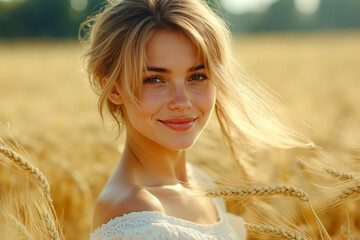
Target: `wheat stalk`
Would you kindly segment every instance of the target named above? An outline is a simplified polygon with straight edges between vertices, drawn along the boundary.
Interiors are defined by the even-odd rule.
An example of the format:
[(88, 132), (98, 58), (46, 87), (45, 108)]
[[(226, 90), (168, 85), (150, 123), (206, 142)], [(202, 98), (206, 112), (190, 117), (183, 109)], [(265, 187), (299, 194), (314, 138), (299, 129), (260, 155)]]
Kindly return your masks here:
[(304, 201), (309, 201), (309, 197), (308, 194), (301, 190), (293, 186), (280, 185), (276, 185), (274, 186), (268, 186), (256, 187), (241, 189), (243, 188), (234, 189), (230, 189), (222, 190), (224, 189), (216, 190), (207, 190), (206, 192), (206, 196), (211, 197), (231, 196), (229, 197), (237, 196), (257, 196), (278, 195), (294, 197), (298, 198)]
[(10, 225), (16, 232), (20, 240), (31, 240), (32, 238), (30, 234), (24, 225), (17, 220), (13, 215), (9, 214), (8, 213), (7, 217), (9, 221)]
[(45, 220), (47, 228), (47, 230), (49, 234), (51, 240), (59, 240), (59, 234), (57, 230), (56, 229), (54, 222), (50, 217), (50, 215), (46, 212), (44, 210), (42, 214)]
[(347, 198), (355, 194), (360, 193), (360, 183), (357, 183), (356, 185), (349, 187), (347, 187), (347, 189), (343, 191), (341, 195), (340, 194), (336, 200), (339, 201), (343, 199)]
[(306, 240), (308, 239), (303, 236), (294, 232), (289, 231), (282, 228), (276, 228), (271, 226), (263, 225), (252, 224), (244, 223), (245, 226), (247, 230), (252, 231), (264, 233), (268, 233), (268, 234), (281, 236), (281, 237), (293, 240)]
[(348, 173), (335, 170), (335, 169), (328, 168), (324, 168), (325, 173), (326, 172), (332, 176), (339, 179), (343, 181), (352, 180), (356, 178), (352, 175)]
[(53, 203), (50, 194), (50, 187), (46, 178), (43, 174), (43, 173), (39, 171), (39, 169), (33, 166), (27, 161), (19, 155), (13, 151), (12, 151), (5, 147), (1, 146), (0, 147), (0, 152), (10, 160), (12, 161), (26, 172), (36, 179), (43, 191), (46, 196), (49, 203)]

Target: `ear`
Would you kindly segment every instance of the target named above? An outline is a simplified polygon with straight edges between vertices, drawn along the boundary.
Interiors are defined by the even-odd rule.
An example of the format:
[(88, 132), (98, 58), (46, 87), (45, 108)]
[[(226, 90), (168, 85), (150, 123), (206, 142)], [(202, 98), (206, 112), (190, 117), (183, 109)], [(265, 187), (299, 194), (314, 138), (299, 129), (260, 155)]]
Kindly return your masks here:
[[(119, 88), (116, 82), (111, 88), (111, 89), (108, 95), (109, 100), (116, 105), (120, 105), (123, 103), (119, 90)], [(102, 81), (103, 86), (105, 86), (105, 85), (108, 80), (108, 78), (104, 78)]]

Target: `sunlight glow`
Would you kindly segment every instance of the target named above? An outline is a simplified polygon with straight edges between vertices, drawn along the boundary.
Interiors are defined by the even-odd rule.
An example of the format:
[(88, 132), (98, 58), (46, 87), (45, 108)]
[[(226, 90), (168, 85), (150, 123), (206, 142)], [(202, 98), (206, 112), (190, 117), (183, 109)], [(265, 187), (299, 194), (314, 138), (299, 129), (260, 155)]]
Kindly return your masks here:
[(71, 7), (76, 11), (81, 11), (85, 10), (88, 4), (88, 0), (71, 0), (70, 3)]
[(313, 14), (319, 9), (320, 5), (320, 0), (295, 0), (295, 5), (298, 11), (303, 14), (309, 15)]
[(236, 14), (240, 14), (248, 12), (258, 12), (266, 10), (271, 4), (277, 1), (278, 0), (221, 0), (220, 3), (223, 8), (230, 13)]

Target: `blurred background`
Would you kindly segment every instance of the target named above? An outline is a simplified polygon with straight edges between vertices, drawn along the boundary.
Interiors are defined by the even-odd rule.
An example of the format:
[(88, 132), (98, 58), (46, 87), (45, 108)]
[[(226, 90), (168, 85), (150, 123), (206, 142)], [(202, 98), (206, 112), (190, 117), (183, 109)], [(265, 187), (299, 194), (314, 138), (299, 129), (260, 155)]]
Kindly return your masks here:
[[(219, 2), (212, 0), (206, 0), (212, 7), (221, 11), (230, 24), (230, 28), (234, 33), (274, 31), (310, 31), (355, 29), (360, 27), (360, 15), (359, 17), (360, 2), (356, 0), (345, 0), (341, 1), (333, 0), (219, 0)], [(99, 0), (54, 0), (50, 1), (42, 0), (0, 0), (0, 20), (1, 38), (5, 39), (14, 38), (37, 38), (41, 37), (56, 38), (76, 38), (79, 25), (90, 13), (95, 11), (103, 6), (103, 1)]]
[[(123, 138), (115, 140), (116, 133), (106, 119), (104, 130), (97, 109), (97, 97), (92, 91), (82, 70), (82, 57), (84, 50), (77, 38), (80, 23), (90, 14), (101, 8), (104, 3), (99, 0), (0, 0), (0, 137), (14, 144), (14, 139), (29, 152), (33, 163), (41, 169), (49, 180), (56, 210), (62, 218), (67, 239), (82, 239), (89, 235), (93, 203), (121, 156)], [(234, 52), (238, 60), (248, 72), (265, 82), (294, 114), (309, 125), (302, 130), (315, 142), (330, 152), (349, 159), (359, 155), (360, 132), (360, 0), (219, 0), (221, 2), (207, 1), (228, 23), (234, 38)], [(210, 123), (209, 129), (191, 150), (189, 156), (192, 162), (205, 168), (215, 169), (220, 164), (226, 167), (225, 157), (226, 150), (215, 123)], [(0, 196), (5, 196), (11, 185), (9, 176), (17, 172), (0, 163), (0, 183), (7, 187), (0, 189)], [(274, 158), (286, 163), (287, 155), (275, 154)], [(209, 143), (206, 138), (218, 139), (213, 143)]]
[[(270, 85), (297, 114), (311, 121), (324, 120), (339, 124), (346, 122), (345, 126), (352, 126), (358, 124), (359, 118), (357, 108), (359, 84), (359, 68), (360, 0), (219, 0), (208, 0), (209, 5), (226, 20), (234, 36), (234, 49), (239, 60), (246, 69)], [(28, 122), (35, 116), (40, 119), (34, 119), (34, 125), (46, 120), (50, 116), (42, 116), (43, 107), (37, 113), (35, 108), (28, 109), (27, 104), (34, 103), (38, 97), (44, 108), (51, 108), (59, 101), (58, 114), (65, 114), (60, 109), (70, 109), (63, 101), (74, 101), (73, 97), (80, 94), (87, 94), (86, 76), (81, 74), (81, 57), (83, 50), (77, 40), (79, 27), (89, 14), (96, 12), (104, 6), (103, 0), (0, 0), (0, 29), (1, 93), (2, 97), (0, 119), (2, 123), (11, 122), (8, 115), (4, 116), (5, 112), (13, 111), (28, 117)], [(315, 129), (333, 130), (335, 126), (321, 123), (317, 126), (315, 121)], [(15, 110), (9, 110), (9, 102), (19, 104)], [(10, 98), (20, 99), (25, 98), (29, 100), (24, 102), (18, 100), (10, 101)], [(48, 96), (46, 98), (39, 94), (42, 88)], [(89, 101), (82, 97), (78, 97), (76, 101)], [(321, 116), (324, 111), (331, 115)], [(51, 92), (45, 89), (52, 86)], [(348, 114), (352, 116), (351, 120), (347, 119)], [(61, 122), (57, 115), (56, 120), (50, 120)]]

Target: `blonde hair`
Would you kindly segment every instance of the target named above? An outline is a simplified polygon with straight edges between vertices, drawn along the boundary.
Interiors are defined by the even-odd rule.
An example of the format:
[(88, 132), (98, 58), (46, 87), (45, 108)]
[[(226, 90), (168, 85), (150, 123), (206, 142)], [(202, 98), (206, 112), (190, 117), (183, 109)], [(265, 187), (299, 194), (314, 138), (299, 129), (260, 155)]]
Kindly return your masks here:
[[(89, 49), (85, 57), (87, 61), (87, 69), (92, 87), (100, 95), (99, 102), (99, 110), (103, 117), (103, 108), (106, 102), (109, 111), (121, 129), (124, 122), (124, 114), (119, 106), (114, 104), (108, 99), (108, 95), (115, 83), (119, 84), (126, 89), (134, 103), (138, 103), (141, 90), (142, 75), (146, 65), (145, 47), (148, 39), (156, 30), (164, 29), (181, 31), (191, 39), (197, 48), (199, 57), (203, 61), (210, 78), (217, 88), (217, 96), (215, 111), (224, 137), (235, 157), (239, 157), (237, 153), (241, 146), (248, 152), (252, 149), (260, 147), (274, 147), (287, 148), (313, 146), (310, 141), (297, 132), (288, 119), (289, 115), (261, 82), (245, 73), (241, 73), (231, 53), (231, 34), (224, 21), (209, 8), (205, 1), (199, 0), (109, 0), (103, 11), (89, 18), (81, 27), (85, 34), (83, 40), (89, 44)], [(108, 79), (104, 87), (102, 83), (104, 78)]]

